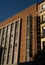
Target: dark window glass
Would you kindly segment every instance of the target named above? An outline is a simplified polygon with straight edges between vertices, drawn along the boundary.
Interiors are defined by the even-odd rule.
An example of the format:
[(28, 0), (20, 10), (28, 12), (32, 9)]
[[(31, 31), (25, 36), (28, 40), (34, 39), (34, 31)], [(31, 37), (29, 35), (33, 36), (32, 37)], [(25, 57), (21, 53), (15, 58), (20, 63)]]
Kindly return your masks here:
[[(27, 42), (27, 50), (29, 50), (29, 57), (32, 57), (32, 16), (28, 16), (27, 19), (27, 40), (26, 38)], [(28, 56), (28, 53), (27, 54)]]
[(39, 40), (38, 39), (37, 44), (41, 44), (41, 41)]
[(32, 57), (32, 52), (28, 53), (31, 55), (28, 56)]
[(45, 41), (43, 41), (43, 49), (45, 49)]
[(40, 28), (37, 28), (37, 32), (40, 31)]
[(37, 35), (40, 35), (41, 34), (39, 30), (37, 33)]
[(40, 27), (40, 23), (41, 22), (37, 23), (37, 26)]
[(38, 37), (36, 38), (40, 40), (41, 37), (40, 36), (36, 36)]
[(37, 45), (37, 49), (41, 49), (41, 45)]
[(42, 35), (45, 36), (45, 27), (42, 27)]

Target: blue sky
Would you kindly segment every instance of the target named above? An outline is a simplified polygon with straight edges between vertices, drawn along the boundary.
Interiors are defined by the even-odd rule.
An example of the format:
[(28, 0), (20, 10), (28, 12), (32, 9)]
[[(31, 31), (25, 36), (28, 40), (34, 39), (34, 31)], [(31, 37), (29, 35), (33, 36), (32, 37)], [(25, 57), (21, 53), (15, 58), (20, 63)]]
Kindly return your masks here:
[(43, 0), (0, 0), (0, 22), (1, 22), (15, 14), (19, 12), (33, 4), (39, 2)]

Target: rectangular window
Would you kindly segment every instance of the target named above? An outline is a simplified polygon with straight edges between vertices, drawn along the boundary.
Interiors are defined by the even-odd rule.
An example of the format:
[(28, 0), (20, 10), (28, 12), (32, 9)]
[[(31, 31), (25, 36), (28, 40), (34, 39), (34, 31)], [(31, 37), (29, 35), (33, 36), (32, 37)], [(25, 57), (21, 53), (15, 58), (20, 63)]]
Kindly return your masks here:
[(27, 28), (26, 37), (26, 47), (27, 45), (26, 50), (26, 60), (29, 61), (30, 61), (29, 58), (32, 57), (32, 45), (31, 47), (32, 41), (31, 43), (32, 37), (32, 16), (28, 16), (27, 19), (27, 26), (26, 30)]
[(19, 52), (18, 54), (19, 50), (19, 43), (20, 39), (19, 41), (20, 37), (20, 30), (21, 20), (17, 20), (15, 24), (15, 33), (14, 44), (14, 53), (13, 58), (14, 56), (13, 63), (17, 63), (19, 60), (18, 61)]
[(42, 36), (45, 36), (45, 27), (42, 27)]
[(1, 43), (1, 28), (0, 30), (0, 45)]
[(6, 38), (5, 40), (6, 34), (6, 27), (4, 27), (3, 30), (2, 41), (2, 45), (4, 48), (5, 42)]
[(19, 21), (20, 20), (16, 21), (16, 29), (18, 32), (19, 28)]
[[(10, 35), (11, 25), (8, 25), (7, 28), (6, 36), (6, 40), (5, 49), (6, 47), (4, 55), (6, 55), (8, 58), (8, 51), (9, 47)], [(8, 63), (7, 62), (7, 58), (6, 61), (7, 65)]]
[(0, 31), (0, 45), (2, 42), (2, 38), (3, 34), (2, 36), (3, 32), (3, 28), (1, 28)]
[[(4, 27), (1, 29), (0, 30), (1, 43), (1, 44), (4, 48), (3, 56), (2, 60), (2, 64), (4, 65), (9, 64), (18, 63), (18, 59), (19, 51), (19, 45), (20, 39), (19, 41), (20, 37), (20, 32), (21, 34), (20, 30), (21, 32), (20, 28), (21, 24), (21, 20), (20, 19), (16, 21), (12, 23), (11, 23), (5, 27)], [(13, 59), (13, 63), (12, 61)]]
[(43, 49), (45, 49), (45, 41), (43, 41)]
[(27, 27), (27, 37), (30, 37), (30, 27)]
[(29, 50), (30, 38), (27, 38), (27, 50)]
[(40, 35), (41, 37), (40, 26), (40, 16), (37, 16), (37, 52), (39, 52), (41, 48), (41, 38)]
[(15, 40), (17, 41), (18, 39), (18, 32), (16, 32)]
[[(9, 47), (8, 56), (9, 54), (8, 58), (10, 61), (11, 62), (8, 61), (9, 64), (12, 63), (12, 59), (13, 51), (14, 39), (14, 35), (15, 27), (15, 23), (11, 23), (10, 27), (11, 25), (10, 32), (10, 36)], [(10, 60), (10, 56), (11, 54), (11, 58)]]
[(43, 4), (42, 7), (43, 10), (45, 10), (45, 4)]
[(45, 22), (45, 15), (43, 15), (42, 18), (42, 22)]

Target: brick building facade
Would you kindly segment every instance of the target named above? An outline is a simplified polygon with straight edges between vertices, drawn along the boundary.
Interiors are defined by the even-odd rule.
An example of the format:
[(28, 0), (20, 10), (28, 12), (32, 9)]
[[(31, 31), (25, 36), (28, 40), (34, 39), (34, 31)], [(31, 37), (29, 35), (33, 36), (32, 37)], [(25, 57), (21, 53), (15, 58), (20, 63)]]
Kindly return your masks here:
[[(40, 20), (38, 14), (37, 16), (38, 6), (39, 5), (35, 4), (31, 6), (22, 11), (15, 15), (9, 18), (1, 23), (0, 24), (0, 45), (4, 48), (2, 58), (1, 64), (4, 65), (11, 65), (9, 64), (15, 65), (17, 63), (18, 64), (19, 63), (33, 61), (36, 53), (41, 49), (41, 43), (40, 38), (40, 34), (37, 33), (40, 33)], [(38, 39), (39, 37), (39, 41)]]

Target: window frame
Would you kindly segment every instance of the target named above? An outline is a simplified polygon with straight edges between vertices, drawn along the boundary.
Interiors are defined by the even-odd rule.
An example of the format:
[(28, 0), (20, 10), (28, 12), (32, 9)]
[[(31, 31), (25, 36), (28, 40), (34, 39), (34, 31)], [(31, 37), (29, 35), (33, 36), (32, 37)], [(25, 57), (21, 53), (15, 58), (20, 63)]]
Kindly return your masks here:
[[(26, 61), (31, 61), (29, 60), (31, 56), (32, 58), (32, 51), (31, 53), (32, 47), (30, 45), (31, 43), (32, 45), (32, 42), (30, 43), (31, 40), (30, 41), (30, 37), (32, 39), (33, 38), (29, 36), (32, 36), (32, 15), (28, 15), (30, 16), (27, 16), (27, 20), (26, 29)], [(27, 39), (29, 41), (27, 45)], [(31, 48), (31, 49), (30, 51), (30, 46)], [(30, 21), (31, 21), (31, 22), (30, 23)], [(30, 30), (29, 31), (29, 29), (30, 29)], [(28, 56), (28, 57), (27, 58), (27, 56)]]
[(45, 41), (43, 41), (43, 49), (45, 49), (44, 47)]
[(42, 6), (42, 10), (45, 10), (44, 4), (45, 5), (44, 3)]
[(44, 33), (43, 30), (45, 29), (43, 29), (45, 26), (42, 27), (42, 37), (43, 35), (45, 38), (45, 34), (43, 34)]
[(45, 21), (43, 17), (45, 16), (45, 15), (42, 15), (42, 23), (45, 23)]

